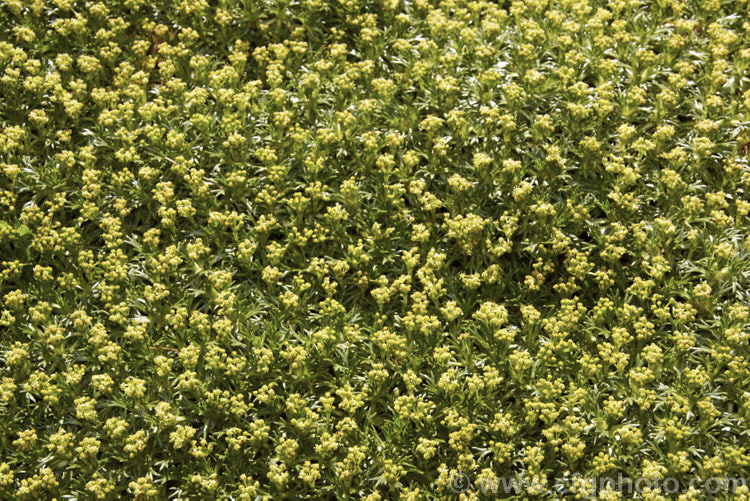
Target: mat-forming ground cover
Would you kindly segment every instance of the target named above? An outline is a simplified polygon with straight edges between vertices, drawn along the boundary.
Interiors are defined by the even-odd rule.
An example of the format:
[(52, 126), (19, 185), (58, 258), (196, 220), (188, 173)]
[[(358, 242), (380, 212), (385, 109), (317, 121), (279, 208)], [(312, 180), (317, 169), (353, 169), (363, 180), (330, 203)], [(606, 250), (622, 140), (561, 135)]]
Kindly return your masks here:
[[(513, 478), (529, 482), (515, 498), (555, 498), (553, 479), (611, 477), (690, 480), (750, 476), (749, 224), (750, 26), (747, 0), (515, 0), (192, 0), (168, 1), (1, 0), (0, 16), (0, 499), (300, 499), (393, 499), (478, 498), (482, 482)], [(699, 499), (709, 495), (697, 487), (670, 493), (658, 485), (634, 494), (645, 499)], [(631, 497), (614, 489), (595, 492), (570, 484), (580, 496)], [(739, 500), (748, 491), (738, 490), (713, 496)]]

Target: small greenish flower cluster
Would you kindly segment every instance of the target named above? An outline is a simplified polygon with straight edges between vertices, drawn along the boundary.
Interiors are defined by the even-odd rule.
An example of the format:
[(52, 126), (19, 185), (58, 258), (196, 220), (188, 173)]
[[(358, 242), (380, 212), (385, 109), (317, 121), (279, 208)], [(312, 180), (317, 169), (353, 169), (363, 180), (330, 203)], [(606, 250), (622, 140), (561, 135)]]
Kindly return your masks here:
[[(524, 478), (530, 487), (521, 497), (544, 499), (545, 482), (568, 475), (693, 479), (750, 476), (750, 4), (745, 0), (181, 0), (1, 0), (0, 16), (0, 499), (402, 499), (481, 498), (478, 490), (457, 493), (453, 479)], [(638, 493), (644, 500), (701, 499), (698, 489), (672, 495), (656, 489)], [(742, 488), (726, 499), (750, 499)]]

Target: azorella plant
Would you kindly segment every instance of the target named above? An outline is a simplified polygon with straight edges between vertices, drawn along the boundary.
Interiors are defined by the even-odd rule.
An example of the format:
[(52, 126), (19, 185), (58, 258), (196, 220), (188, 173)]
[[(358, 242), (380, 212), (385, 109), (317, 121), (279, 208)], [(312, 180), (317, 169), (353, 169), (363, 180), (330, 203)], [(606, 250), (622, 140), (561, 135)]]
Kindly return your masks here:
[[(698, 479), (750, 476), (750, 220), (750, 17), (747, 0), (242, 0), (150, 2), (143, 0), (2, 0), (0, 12), (0, 499), (480, 499), (483, 494), (454, 480), (527, 479), (521, 499), (555, 499), (553, 479), (608, 477)], [(696, 488), (669, 493), (658, 487), (634, 494), (644, 499), (700, 499), (707, 494)], [(747, 500), (747, 488), (713, 496)], [(628, 497), (608, 488), (602, 498)]]

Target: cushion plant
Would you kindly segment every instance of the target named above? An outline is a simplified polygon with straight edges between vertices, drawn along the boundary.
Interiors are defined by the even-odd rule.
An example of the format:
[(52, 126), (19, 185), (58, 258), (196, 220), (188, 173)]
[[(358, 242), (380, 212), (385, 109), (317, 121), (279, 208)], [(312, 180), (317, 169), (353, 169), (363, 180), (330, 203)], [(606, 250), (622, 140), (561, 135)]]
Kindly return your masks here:
[[(177, 0), (1, 0), (0, 16), (0, 499), (381, 499), (623, 497), (650, 499), (748, 498), (746, 487), (706, 494), (706, 480), (750, 475), (750, 253), (750, 79), (750, 28), (748, 0)], [(655, 480), (633, 494), (586, 480), (616, 476)], [(518, 482), (516, 492), (486, 492), (500, 480)]]

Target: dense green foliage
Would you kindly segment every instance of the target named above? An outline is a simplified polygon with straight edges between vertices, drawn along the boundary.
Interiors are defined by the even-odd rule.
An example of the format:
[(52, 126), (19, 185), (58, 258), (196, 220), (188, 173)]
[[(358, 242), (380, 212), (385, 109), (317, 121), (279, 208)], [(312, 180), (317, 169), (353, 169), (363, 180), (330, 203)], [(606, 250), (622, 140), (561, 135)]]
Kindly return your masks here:
[[(750, 475), (750, 350), (748, 346), (750, 283), (750, 132), (750, 28), (747, 1), (597, 0), (235, 0), (126, 1), (1, 0), (0, 9), (0, 499), (242, 499), (430, 499), (460, 495), (452, 480), (463, 474), (474, 483), (510, 477), (549, 482), (566, 474), (688, 479)], [(525, 497), (553, 498), (549, 487), (533, 485)], [(645, 499), (676, 499), (655, 489), (638, 494)], [(692, 488), (682, 499), (699, 499), (707, 494)], [(482, 497), (474, 487), (461, 496)]]

